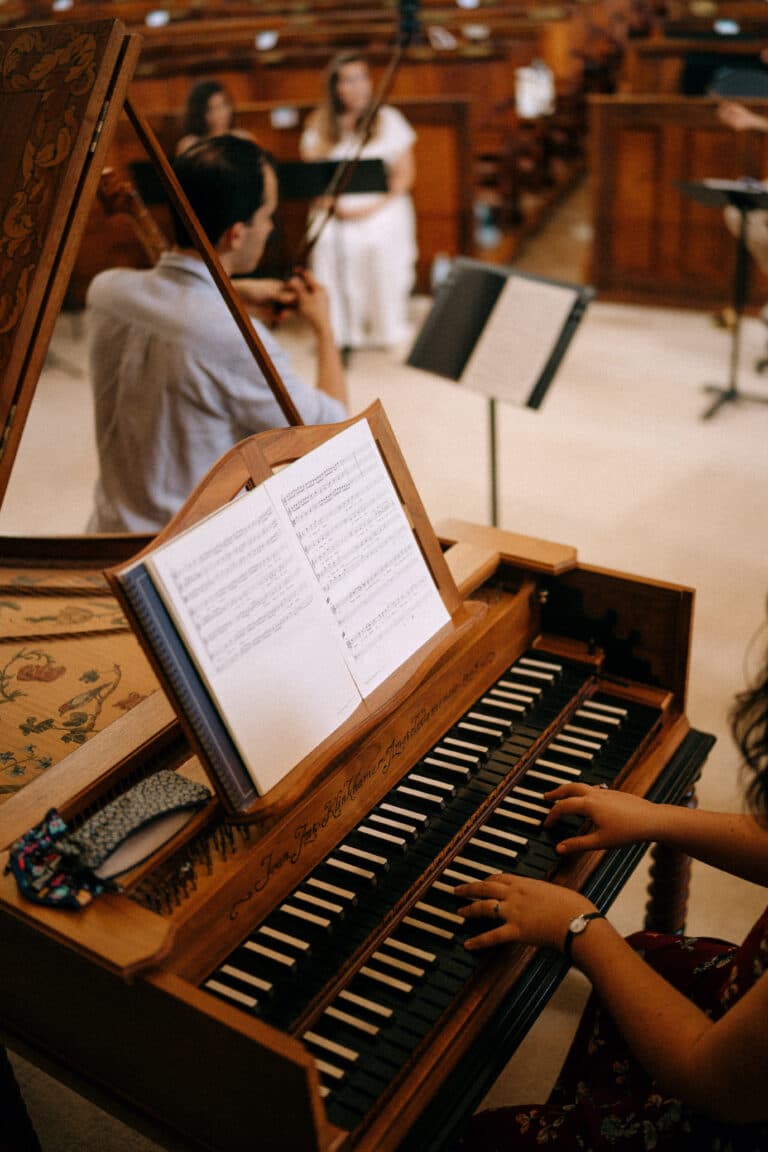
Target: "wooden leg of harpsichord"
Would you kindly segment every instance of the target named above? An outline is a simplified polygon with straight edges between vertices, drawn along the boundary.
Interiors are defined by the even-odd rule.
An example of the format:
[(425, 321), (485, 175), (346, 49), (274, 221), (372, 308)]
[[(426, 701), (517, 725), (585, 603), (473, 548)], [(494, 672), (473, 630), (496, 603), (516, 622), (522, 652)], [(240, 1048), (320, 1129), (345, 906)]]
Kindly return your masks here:
[[(678, 850), (655, 844), (651, 852), (652, 860), (645, 919), (645, 930), (678, 934), (684, 933), (690, 882), (691, 858)], [(695, 792), (692, 788), (680, 801), (682, 805), (692, 808), (698, 807)]]

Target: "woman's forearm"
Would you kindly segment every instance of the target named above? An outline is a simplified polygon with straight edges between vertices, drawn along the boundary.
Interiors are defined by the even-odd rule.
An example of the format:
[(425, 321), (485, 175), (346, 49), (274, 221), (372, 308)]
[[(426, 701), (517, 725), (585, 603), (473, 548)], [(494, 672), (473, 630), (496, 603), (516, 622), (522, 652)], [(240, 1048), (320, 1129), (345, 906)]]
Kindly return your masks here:
[(557, 845), (558, 854), (565, 856), (580, 852), (613, 848), (644, 841), (655, 842), (677, 849), (701, 861), (751, 881), (768, 885), (768, 828), (751, 814), (708, 812), (677, 805), (657, 804), (629, 793), (568, 783), (548, 792), (545, 798), (553, 803), (545, 824), (555, 832), (562, 816), (578, 817), (585, 822), (576, 834), (564, 837)]
[(725, 1121), (747, 1123), (768, 1117), (768, 1097), (765, 1092), (764, 1042), (761, 1034), (766, 995), (760, 984), (716, 1023), (652, 969), (627, 943), (606, 920), (591, 921), (587, 931), (572, 940), (572, 961), (588, 975), (604, 1006), (636, 1056), (664, 1094), (677, 1097), (697, 1111)]
[(660, 805), (654, 839), (663, 845), (677, 849), (707, 864), (755, 883), (768, 886), (768, 829), (750, 814), (724, 813), (696, 810), (674, 805)]

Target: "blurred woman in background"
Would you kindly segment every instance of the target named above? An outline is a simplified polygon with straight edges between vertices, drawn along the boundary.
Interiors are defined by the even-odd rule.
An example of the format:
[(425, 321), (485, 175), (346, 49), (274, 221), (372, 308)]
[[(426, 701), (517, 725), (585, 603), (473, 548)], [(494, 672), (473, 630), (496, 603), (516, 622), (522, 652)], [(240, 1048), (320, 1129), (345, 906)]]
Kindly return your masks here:
[(372, 84), (366, 59), (353, 51), (336, 56), (327, 68), (325, 101), (308, 117), (299, 147), (304, 161), (345, 160), (356, 155), (362, 143), (361, 159), (383, 159), (386, 175), (385, 192), (343, 193), (336, 198), (331, 216), (323, 223), (328, 205), (317, 203), (313, 210), (314, 223), (322, 229), (312, 252), (312, 270), (329, 292), (333, 327), (337, 342), (344, 347), (393, 347), (408, 338), (408, 299), (414, 283), (417, 251), (414, 208), (410, 194), (415, 176), (413, 146), (416, 134), (400, 112), (388, 104), (380, 107), (371, 121)]

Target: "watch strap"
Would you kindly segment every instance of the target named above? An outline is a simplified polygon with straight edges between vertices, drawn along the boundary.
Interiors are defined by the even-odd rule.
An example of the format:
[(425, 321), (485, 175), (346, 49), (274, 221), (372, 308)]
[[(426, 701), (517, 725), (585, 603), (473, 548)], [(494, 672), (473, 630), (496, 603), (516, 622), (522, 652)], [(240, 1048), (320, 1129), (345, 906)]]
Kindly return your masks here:
[[(574, 937), (581, 934), (586, 930), (587, 922), (600, 918), (604, 918), (604, 914), (599, 911), (594, 911), (589, 913), (581, 914), (573, 919), (567, 930), (563, 946), (563, 952), (565, 957), (571, 962), (571, 950)], [(572, 925), (577, 921), (581, 921), (582, 925), (578, 930), (574, 931)]]

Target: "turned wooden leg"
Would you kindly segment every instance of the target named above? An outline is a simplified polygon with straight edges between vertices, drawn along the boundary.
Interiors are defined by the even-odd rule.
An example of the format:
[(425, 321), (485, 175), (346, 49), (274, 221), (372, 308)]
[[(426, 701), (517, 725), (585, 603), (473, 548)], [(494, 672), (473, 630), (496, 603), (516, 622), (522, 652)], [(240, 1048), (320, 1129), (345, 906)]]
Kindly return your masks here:
[[(645, 919), (645, 930), (679, 934), (684, 933), (690, 881), (691, 858), (680, 851), (655, 844), (651, 852), (652, 860)], [(679, 801), (682, 805), (692, 808), (697, 807), (696, 790), (692, 789)]]

